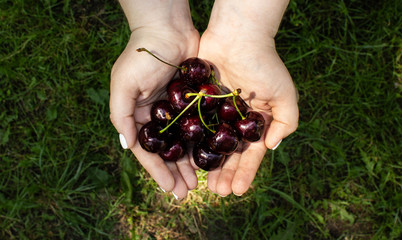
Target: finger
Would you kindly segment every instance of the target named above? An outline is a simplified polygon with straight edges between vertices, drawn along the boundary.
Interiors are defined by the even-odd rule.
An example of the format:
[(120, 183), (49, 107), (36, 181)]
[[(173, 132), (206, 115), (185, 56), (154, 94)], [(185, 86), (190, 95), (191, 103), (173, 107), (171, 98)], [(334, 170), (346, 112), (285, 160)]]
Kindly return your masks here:
[(232, 185), (232, 190), (235, 195), (240, 196), (246, 192), (249, 188), (251, 184), (255, 177), (256, 173), (267, 150), (264, 143), (263, 138), (257, 142), (251, 143), (246, 147), (244, 148), (235, 174), (233, 178)]
[(186, 197), (188, 192), (188, 189), (185, 181), (180, 173), (178, 168), (176, 164), (173, 162), (166, 162), (166, 164), (173, 176), (175, 184), (173, 190), (172, 188), (172, 193), (176, 199), (176, 200), (180, 200)]
[(232, 181), (235, 175), (240, 160), (241, 154), (240, 152), (235, 152), (229, 157), (227, 159), (223, 165), (216, 185), (216, 192), (221, 196), (226, 196), (232, 193)]
[(123, 148), (127, 149), (133, 147), (136, 141), (136, 136), (137, 130), (135, 124), (134, 113), (136, 102), (136, 98), (138, 94), (134, 89), (123, 87), (125, 81), (121, 81), (119, 76), (113, 75), (111, 84), (110, 101), (110, 118), (112, 123), (120, 135), (120, 141)]
[(185, 156), (177, 161), (176, 163), (177, 167), (187, 186), (188, 190), (191, 190), (197, 187), (198, 183), (197, 175), (196, 175), (195, 171), (190, 162), (190, 161), (187, 156)]
[(132, 149), (131, 149), (140, 163), (151, 176), (159, 186), (162, 190), (169, 192), (173, 190), (175, 186), (175, 179), (171, 171), (167, 166), (164, 161), (160, 158), (158, 154), (148, 152), (143, 149), (140, 145), (138, 141), (137, 141)]
[(298, 125), (299, 113), (296, 96), (296, 94), (290, 93), (287, 97), (278, 101), (273, 101), (269, 103), (272, 107), (272, 114), (273, 120), (270, 125), (267, 129), (265, 140), (265, 144), (267, 148), (275, 150), (275, 148), (279, 145), (281, 141), (297, 129)]
[(217, 189), (216, 191), (217, 184), (219, 177), (220, 174), (222, 169), (220, 168), (222, 167), (219, 167), (215, 169), (208, 172), (207, 180), (207, 184), (210, 191), (217, 194)]

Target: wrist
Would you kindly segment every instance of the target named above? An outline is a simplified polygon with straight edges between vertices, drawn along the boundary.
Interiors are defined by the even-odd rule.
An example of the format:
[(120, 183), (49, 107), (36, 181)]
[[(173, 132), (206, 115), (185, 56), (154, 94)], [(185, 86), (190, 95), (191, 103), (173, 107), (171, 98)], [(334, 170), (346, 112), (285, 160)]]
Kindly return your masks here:
[(145, 1), (141, 0), (120, 0), (120, 4), (124, 12), (130, 27), (130, 31), (134, 31), (136, 29), (145, 27), (155, 29), (174, 29), (180, 32), (187, 32), (192, 31), (195, 29), (192, 22), (188, 0), (149, 0)]
[(229, 1), (225, 0), (216, 0), (212, 11), (208, 29), (216, 33), (226, 34), (222, 37), (227, 37), (232, 36), (241, 37), (241, 35), (247, 35), (247, 37), (265, 38), (269, 37), (273, 39), (277, 33), (280, 23), (289, 1), (287, 0), (273, 0), (269, 1), (263, 0), (252, 0), (250, 1), (234, 0)]

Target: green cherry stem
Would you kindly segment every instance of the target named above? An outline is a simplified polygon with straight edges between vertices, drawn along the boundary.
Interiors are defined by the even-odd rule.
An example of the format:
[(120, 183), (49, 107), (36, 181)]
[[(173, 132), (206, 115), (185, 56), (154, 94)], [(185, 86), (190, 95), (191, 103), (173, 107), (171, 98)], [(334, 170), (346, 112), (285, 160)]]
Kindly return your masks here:
[(236, 109), (240, 116), (241, 116), (242, 120), (246, 119), (245, 118), (242, 114), (238, 107), (236, 103), (236, 96), (233, 96), (233, 102)]
[(219, 88), (220, 90), (221, 88), (221, 86), (215, 75), (215, 71), (212, 69), (211, 73), (211, 77), (213, 81)]
[(218, 95), (211, 95), (205, 94), (205, 97), (218, 98), (225, 98), (234, 96), (233, 93), (228, 93), (230, 94)]
[(196, 97), (190, 102), (188, 106), (186, 106), (186, 108), (171, 122), (163, 129), (159, 131), (159, 133), (163, 133), (164, 132), (172, 125), (174, 125), (172, 124), (178, 120), (176, 119), (180, 119), (178, 118), (185, 113), (191, 106), (203, 96), (203, 94), (201, 91), (200, 93), (196, 93)]
[(135, 50), (138, 52), (142, 52), (144, 51), (146, 52), (155, 58), (163, 63), (181, 70), (186, 71), (187, 71), (187, 68), (174, 65), (163, 60), (158, 57), (148, 50), (149, 49), (143, 48), (139, 48)]
[(209, 128), (209, 127), (205, 122), (202, 116), (201, 109), (201, 102), (202, 98), (200, 97), (198, 100), (198, 110), (200, 119), (203, 124), (207, 129), (213, 133), (217, 132), (216, 131)]

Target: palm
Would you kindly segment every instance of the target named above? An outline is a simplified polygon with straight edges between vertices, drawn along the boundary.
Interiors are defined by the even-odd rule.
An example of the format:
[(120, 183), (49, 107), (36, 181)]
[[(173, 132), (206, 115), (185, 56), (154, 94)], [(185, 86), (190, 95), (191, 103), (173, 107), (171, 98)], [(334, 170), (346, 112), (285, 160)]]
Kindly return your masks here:
[(266, 110), (272, 108), (269, 104), (275, 97), (289, 90), (294, 91), (293, 83), (289, 74), (286, 68), (274, 49), (273, 40), (268, 40), (259, 44), (250, 44), (245, 41), (227, 42), (207, 31), (202, 37), (200, 46), (199, 57), (209, 60), (212, 64), (216, 66), (221, 82), (227, 87), (233, 89), (242, 88), (242, 97), (254, 108), (258, 110)]

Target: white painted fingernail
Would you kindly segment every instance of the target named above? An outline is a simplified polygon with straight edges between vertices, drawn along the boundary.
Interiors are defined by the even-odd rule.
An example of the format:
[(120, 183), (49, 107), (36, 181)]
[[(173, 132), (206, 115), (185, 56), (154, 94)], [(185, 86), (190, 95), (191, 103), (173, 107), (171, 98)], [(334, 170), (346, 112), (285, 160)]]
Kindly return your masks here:
[(173, 192), (172, 193), (176, 200), (178, 200), (179, 199), (177, 195)]
[(127, 141), (126, 140), (123, 134), (119, 134), (119, 137), (121, 145), (123, 149), (128, 149)]
[(159, 189), (165, 193), (166, 192), (163, 188), (159, 187)]
[(281, 139), (272, 149), (273, 150), (274, 150), (279, 146), (282, 141)]
[(233, 193), (234, 195), (239, 196), (239, 197), (243, 195), (244, 194), (239, 194)]

